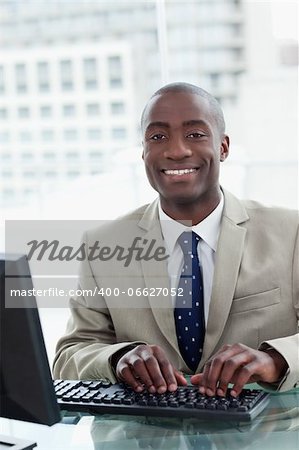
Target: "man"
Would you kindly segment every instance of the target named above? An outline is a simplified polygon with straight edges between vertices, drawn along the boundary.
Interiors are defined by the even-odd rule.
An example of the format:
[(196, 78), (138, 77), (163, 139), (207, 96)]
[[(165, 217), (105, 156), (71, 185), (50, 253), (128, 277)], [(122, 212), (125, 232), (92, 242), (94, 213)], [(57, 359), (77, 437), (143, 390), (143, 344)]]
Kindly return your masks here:
[[(233, 383), (232, 395), (238, 395), (247, 382), (256, 381), (270, 388), (284, 390), (292, 388), (299, 381), (298, 347), (298, 319), (299, 297), (298, 262), (298, 213), (277, 208), (266, 208), (255, 202), (241, 201), (219, 187), (219, 164), (227, 158), (229, 151), (229, 142), (220, 105), (212, 96), (198, 87), (185, 83), (174, 83), (161, 88), (151, 97), (142, 114), (143, 158), (149, 182), (159, 194), (159, 199), (152, 204), (145, 206), (107, 226), (101, 227), (86, 234), (85, 243), (111, 241), (111, 236), (117, 236), (123, 245), (138, 236), (147, 242), (151, 240), (164, 243), (169, 258), (147, 263), (136, 258), (125, 273), (120, 263), (113, 267), (105, 261), (86, 261), (81, 264), (80, 288), (105, 287), (101, 294), (92, 300), (82, 297), (71, 300), (72, 314), (66, 335), (59, 341), (53, 375), (60, 378), (106, 378), (128, 382), (137, 392), (146, 387), (149, 391), (161, 393), (187, 383), (183, 373), (192, 374), (191, 382), (199, 387), (200, 392), (210, 395), (225, 395), (229, 382)], [(178, 303), (179, 296), (153, 298), (145, 293), (143, 306), (122, 307), (119, 297), (105, 296), (108, 276), (113, 277), (114, 285), (122, 292), (126, 286), (154, 288), (157, 284), (178, 290), (184, 280), (185, 254), (179, 236), (187, 230), (196, 241), (189, 254), (192, 259), (192, 276), (197, 283), (188, 294), (198, 297), (187, 309)], [(194, 337), (188, 335), (190, 327), (194, 326), (192, 315), (197, 315)], [(180, 322), (183, 317), (183, 329), (188, 331), (185, 336), (181, 336)], [(190, 355), (191, 342), (196, 344)], [(193, 261), (198, 271), (194, 276)], [(190, 343), (185, 344), (186, 335)]]

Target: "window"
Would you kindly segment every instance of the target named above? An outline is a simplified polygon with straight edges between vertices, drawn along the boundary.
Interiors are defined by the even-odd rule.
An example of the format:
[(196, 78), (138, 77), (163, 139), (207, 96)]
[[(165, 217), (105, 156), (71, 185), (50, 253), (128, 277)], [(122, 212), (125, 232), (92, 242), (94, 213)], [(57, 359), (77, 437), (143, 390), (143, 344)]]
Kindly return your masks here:
[(30, 178), (30, 179), (35, 177), (36, 173), (34, 171), (30, 170), (26, 171), (24, 171), (23, 174), (24, 178)]
[(64, 139), (68, 141), (75, 141), (77, 139), (78, 135), (78, 133), (76, 129), (66, 129), (68, 130), (64, 130)]
[(122, 102), (114, 102), (112, 103), (111, 104), (111, 112), (113, 115), (117, 115), (124, 114), (125, 112), (125, 104)]
[(71, 170), (72, 171), (68, 171), (67, 174), (69, 178), (75, 178), (79, 176), (80, 174), (80, 172), (79, 171)]
[(73, 88), (73, 70), (72, 61), (68, 60), (64, 60), (60, 62), (60, 66), (61, 84), (61, 88), (66, 91), (74, 89)]
[(111, 88), (117, 88), (122, 86), (122, 64), (121, 57), (119, 56), (112, 56), (108, 58), (108, 63), (109, 83)]
[(7, 161), (11, 159), (11, 153), (7, 152), (3, 153), (2, 152), (2, 156), (0, 153), (1, 158), (3, 161)]
[(113, 128), (112, 131), (112, 138), (115, 139), (122, 139), (126, 138), (126, 129), (124, 128)]
[(101, 160), (102, 156), (102, 152), (98, 151), (91, 151), (89, 154), (90, 158), (93, 160)]
[(25, 196), (33, 195), (37, 192), (33, 189), (31, 188), (25, 188), (24, 191), (23, 190)]
[(15, 69), (16, 89), (18, 93), (23, 93), (27, 92), (28, 88), (27, 83), (27, 72), (25, 64), (16, 64)]
[(97, 175), (103, 172), (102, 171), (101, 169), (93, 169), (91, 170), (90, 171), (90, 175)]
[(37, 74), (39, 91), (44, 92), (48, 92), (50, 89), (50, 83), (49, 64), (46, 62), (38, 62), (37, 67)]
[(30, 111), (28, 107), (19, 107), (18, 110), (18, 117), (23, 119), (25, 118), (29, 118), (30, 114)]
[(7, 109), (5, 108), (1, 108), (0, 111), (0, 119), (6, 119), (8, 115), (7, 113)]
[(14, 197), (15, 193), (13, 189), (9, 188), (4, 188), (2, 192), (3, 192), (4, 198), (10, 198)]
[(91, 151), (89, 152), (90, 162), (90, 173), (91, 175), (95, 175), (100, 173), (103, 172), (103, 154), (101, 151), (97, 150), (93, 151)]
[(63, 115), (66, 117), (71, 117), (75, 116), (75, 105), (69, 104), (65, 105), (63, 105)]
[(57, 155), (53, 152), (45, 152), (43, 156), (44, 156), (44, 159), (49, 160), (54, 160), (56, 156)]
[(3, 170), (1, 175), (2, 175), (3, 178), (9, 178), (13, 177), (13, 175), (12, 171), (8, 170)]
[(98, 85), (97, 68), (97, 60), (94, 58), (86, 58), (88, 59), (84, 59), (83, 64), (84, 70), (83, 68), (84, 74), (84, 80), (86, 89), (96, 89)]
[(87, 104), (86, 107), (87, 115), (90, 116), (98, 116), (100, 113), (100, 105), (96, 103), (92, 103), (94, 104)]
[(47, 118), (52, 116), (52, 107), (48, 105), (44, 105), (40, 107), (40, 116), (44, 118)]
[(68, 159), (73, 160), (77, 160), (79, 156), (79, 154), (77, 152), (73, 151), (71, 152), (67, 152), (66, 156), (67, 156)]
[(219, 87), (220, 74), (218, 73), (211, 73), (210, 76), (211, 82), (211, 86), (213, 89), (217, 89), (215, 88)]
[(241, 61), (242, 61), (243, 55), (243, 50), (240, 48), (234, 48), (236, 49), (232, 49), (232, 54), (233, 60), (238, 62)]
[(21, 142), (30, 142), (32, 140), (32, 136), (30, 132), (26, 130), (22, 131), (20, 131), (19, 136), (20, 143)]
[(34, 157), (33, 153), (25, 152), (27, 153), (22, 153), (22, 160), (27, 161), (31, 161), (35, 158)]
[(101, 137), (101, 130), (97, 128), (93, 129), (89, 129), (87, 133), (88, 137), (88, 139), (93, 140), (99, 140)]
[(4, 93), (5, 89), (4, 76), (4, 67), (2, 66), (0, 66), (0, 93)]
[(53, 141), (54, 139), (54, 131), (49, 129), (45, 130), (42, 130), (41, 137), (42, 135), (42, 140), (46, 142)]
[(6, 142), (9, 142), (10, 138), (10, 135), (8, 131), (1, 131), (0, 134), (0, 142), (2, 143)]
[(58, 174), (54, 171), (46, 171), (45, 173), (45, 177), (50, 178), (55, 178), (57, 175)]

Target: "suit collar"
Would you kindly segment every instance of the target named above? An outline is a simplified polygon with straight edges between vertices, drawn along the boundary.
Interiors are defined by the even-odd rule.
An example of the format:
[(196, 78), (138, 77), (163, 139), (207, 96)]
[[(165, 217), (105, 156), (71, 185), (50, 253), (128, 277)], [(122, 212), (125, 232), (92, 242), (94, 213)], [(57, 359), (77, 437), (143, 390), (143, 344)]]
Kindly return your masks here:
[(141, 219), (138, 224), (141, 228), (147, 231), (156, 226), (157, 222), (159, 218), (158, 212), (158, 208), (159, 198), (156, 198), (151, 204), (147, 205), (147, 206)]
[[(241, 224), (249, 219), (247, 212), (241, 201), (228, 191), (222, 188), (224, 199), (223, 217), (224, 217), (236, 224)], [(159, 198), (156, 198), (152, 203), (147, 206), (141, 219), (139, 222), (139, 226), (143, 229), (148, 231), (155, 226), (156, 222), (159, 218), (158, 210)]]
[(245, 208), (241, 201), (228, 191), (224, 189), (222, 189), (224, 196), (224, 202), (223, 217), (225, 217), (229, 220), (236, 224), (240, 224), (248, 220), (250, 218), (249, 217)]

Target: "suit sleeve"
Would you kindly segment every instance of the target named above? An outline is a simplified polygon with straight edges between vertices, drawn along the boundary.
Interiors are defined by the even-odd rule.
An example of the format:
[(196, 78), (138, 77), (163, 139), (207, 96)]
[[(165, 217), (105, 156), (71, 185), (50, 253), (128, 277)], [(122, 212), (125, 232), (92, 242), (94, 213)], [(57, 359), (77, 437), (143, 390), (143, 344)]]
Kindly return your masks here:
[[(279, 383), (271, 385), (264, 383), (261, 385), (267, 388), (283, 392), (299, 386), (299, 333), (294, 335), (265, 341), (261, 344), (260, 348), (262, 349), (269, 346), (273, 348), (283, 356), (289, 367), (286, 374)], [(297, 235), (294, 248), (293, 261), (293, 272), (292, 276), (293, 284), (293, 304), (295, 313), (297, 317), (297, 321), (299, 322), (299, 233), (297, 229)]]
[[(113, 355), (123, 349), (130, 349), (135, 345), (143, 344), (143, 341), (129, 342), (117, 342), (116, 335), (110, 313), (105, 301), (104, 297), (99, 294), (88, 296), (83, 295), (70, 299), (70, 304), (71, 316), (67, 325), (66, 334), (57, 342), (56, 353), (53, 366), (53, 374), (55, 379), (95, 379), (106, 378), (113, 382), (117, 381), (116, 380), (111, 361)], [(81, 262), (78, 290), (82, 291), (95, 293), (99, 290), (91, 270), (88, 259)]]

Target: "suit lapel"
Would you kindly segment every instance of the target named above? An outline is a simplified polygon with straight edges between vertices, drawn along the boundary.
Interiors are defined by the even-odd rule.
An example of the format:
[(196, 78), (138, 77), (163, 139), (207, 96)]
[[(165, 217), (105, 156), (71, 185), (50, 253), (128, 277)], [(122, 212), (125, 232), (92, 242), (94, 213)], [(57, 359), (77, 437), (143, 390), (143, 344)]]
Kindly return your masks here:
[[(157, 325), (164, 336), (174, 349), (180, 354), (178, 347), (176, 333), (173, 311), (173, 303), (170, 295), (160, 295), (159, 296), (155, 295), (149, 295), (148, 299)], [(157, 261), (153, 259), (147, 261), (142, 260), (141, 264), (146, 287), (154, 293), (157, 294), (157, 288), (165, 289), (165, 292), (170, 292), (170, 283), (167, 268), (167, 260), (161, 261)], [(161, 231), (160, 223), (158, 218), (157, 209), (157, 202), (154, 202), (145, 213), (139, 224), (140, 227), (147, 230), (144, 239), (148, 239), (148, 243), (156, 239), (156, 246), (165, 247)]]
[(242, 204), (234, 197), (230, 194), (224, 191), (225, 199), (225, 203), (221, 227), (216, 256), (213, 284), (209, 312), (207, 327), (202, 360), (199, 368), (201, 368), (206, 360), (210, 357), (220, 338), (227, 321), (236, 285), (243, 252), (246, 233), (246, 228), (239, 226), (239, 224), (249, 219), (246, 211)]

